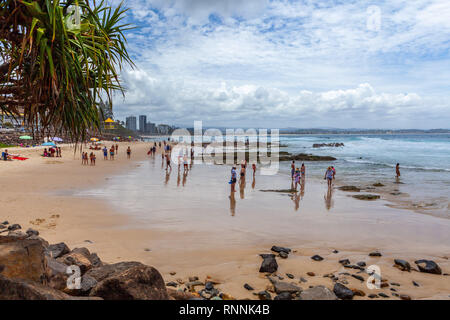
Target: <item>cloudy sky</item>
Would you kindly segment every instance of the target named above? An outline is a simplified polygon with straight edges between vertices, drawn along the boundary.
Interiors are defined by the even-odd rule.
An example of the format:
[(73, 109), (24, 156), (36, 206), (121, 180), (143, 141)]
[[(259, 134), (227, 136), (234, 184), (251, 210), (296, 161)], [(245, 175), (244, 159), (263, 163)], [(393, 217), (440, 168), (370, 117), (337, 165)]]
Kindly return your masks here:
[(117, 118), (122, 119), (129, 115), (146, 114), (151, 121), (191, 127), (194, 120), (203, 120), (204, 126), (280, 128), (291, 127), (308, 128), (317, 127), (356, 128), (450, 128), (450, 1), (446, 0), (339, 1), (199, 0), (126, 0), (125, 4), (130, 8), (126, 20), (139, 28), (128, 32), (129, 50), (136, 64), (136, 69), (123, 69), (122, 78), (127, 91), (125, 99), (118, 95), (115, 99), (114, 110)]

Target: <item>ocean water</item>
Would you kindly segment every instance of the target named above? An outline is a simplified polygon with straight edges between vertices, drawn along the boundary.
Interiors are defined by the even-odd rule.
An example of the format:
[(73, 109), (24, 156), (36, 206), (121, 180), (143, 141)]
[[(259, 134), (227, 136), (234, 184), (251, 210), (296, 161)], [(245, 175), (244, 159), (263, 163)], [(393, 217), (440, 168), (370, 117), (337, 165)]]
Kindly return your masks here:
[[(388, 185), (395, 186), (395, 190), (406, 194), (408, 199), (400, 197), (402, 201), (409, 202), (412, 208), (445, 217), (450, 218), (450, 134), (404, 134), (400, 135), (289, 135), (280, 137), (280, 144), (288, 146), (280, 148), (280, 151), (287, 151), (291, 153), (311, 153), (317, 155), (329, 155), (338, 159), (333, 162), (306, 162), (308, 176), (321, 179), (328, 165), (333, 165), (337, 171), (337, 181), (341, 184), (351, 184), (361, 186), (368, 185), (378, 182)], [(344, 143), (344, 147), (332, 147), (312, 148), (314, 143), (332, 143), (339, 142)], [(400, 183), (395, 185), (395, 164), (400, 162), (401, 176)], [(286, 164), (281, 166), (284, 173), (289, 174), (289, 166)]]

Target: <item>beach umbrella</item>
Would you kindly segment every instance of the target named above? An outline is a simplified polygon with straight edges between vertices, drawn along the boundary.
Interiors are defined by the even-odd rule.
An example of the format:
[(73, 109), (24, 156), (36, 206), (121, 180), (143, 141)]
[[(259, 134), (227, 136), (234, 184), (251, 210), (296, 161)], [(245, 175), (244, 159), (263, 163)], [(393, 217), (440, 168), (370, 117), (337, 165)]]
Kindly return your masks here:
[(26, 135), (24, 136), (20, 136), (19, 139), (26, 140), (30, 140), (34, 138), (31, 137)]
[(43, 143), (42, 146), (55, 146), (57, 145), (53, 142), (45, 142), (47, 143)]
[(89, 140), (96, 142), (100, 140), (99, 139), (94, 137)]
[(52, 141), (58, 142), (62, 142), (64, 140), (58, 137), (54, 137), (53, 136)]

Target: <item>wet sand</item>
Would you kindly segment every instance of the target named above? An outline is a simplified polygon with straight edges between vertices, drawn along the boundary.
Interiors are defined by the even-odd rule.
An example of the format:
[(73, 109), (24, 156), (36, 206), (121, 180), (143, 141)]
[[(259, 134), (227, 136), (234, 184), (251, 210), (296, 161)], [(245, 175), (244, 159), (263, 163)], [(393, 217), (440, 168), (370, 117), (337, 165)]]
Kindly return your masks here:
[[(355, 274), (354, 270), (345, 269), (338, 263), (338, 259), (349, 258), (351, 262), (366, 261), (367, 265), (376, 264), (381, 267), (382, 277), (401, 284), (397, 292), (410, 295), (413, 299), (432, 298), (450, 299), (450, 281), (448, 277), (416, 272), (406, 273), (392, 267), (394, 258), (406, 259), (411, 263), (417, 259), (429, 258), (437, 262), (445, 273), (450, 271), (450, 221), (399, 209), (387, 207), (384, 201), (365, 202), (349, 198), (347, 193), (335, 190), (328, 202), (325, 182), (308, 180), (297, 210), (295, 201), (288, 194), (261, 192), (266, 189), (285, 189), (291, 186), (283, 177), (257, 175), (254, 190), (251, 177), (247, 178), (243, 199), (238, 185), (234, 203), (229, 198), (229, 166), (195, 166), (186, 178), (184, 187), (181, 173), (179, 185), (176, 165), (167, 179), (165, 170), (161, 169), (161, 156), (149, 160), (146, 154), (148, 144), (134, 142), (132, 160), (126, 160), (126, 143), (119, 143), (119, 157), (114, 161), (104, 161), (100, 151), (97, 152), (97, 167), (81, 166), (78, 152), (75, 156), (66, 146), (63, 150), (63, 159), (46, 159), (31, 155), (32, 159), (22, 162), (0, 163), (0, 171), (5, 188), (0, 195), (1, 209), (0, 219), (21, 224), (24, 229), (32, 227), (40, 231), (43, 237), (52, 242), (64, 241), (71, 247), (84, 246), (97, 253), (107, 262), (135, 260), (155, 266), (163, 275), (166, 282), (180, 278), (187, 282), (187, 276), (212, 277), (223, 283), (217, 287), (237, 298), (256, 298), (241, 286), (249, 282), (257, 291), (265, 289), (269, 282), (258, 271), (262, 259), (257, 254), (269, 252), (272, 245), (287, 246), (296, 251), (285, 260), (278, 258), (280, 276), (306, 289), (309, 285), (323, 284), (332, 289), (333, 281), (322, 276), (327, 273), (349, 272)], [(372, 293), (363, 283), (349, 276), (343, 276), (349, 282), (348, 286)], [(379, 250), (384, 255), (377, 259), (366, 255), (373, 250)], [(316, 253), (326, 259), (318, 263), (309, 258)], [(287, 279), (284, 273), (293, 273), (295, 280)], [(25, 155), (33, 150), (11, 151)], [(303, 277), (309, 282), (299, 283), (299, 277)], [(390, 288), (374, 291), (390, 293)], [(412, 279), (419, 283), (421, 287), (414, 287)], [(305, 274), (311, 271), (315, 273), (314, 278)], [(339, 254), (331, 253), (336, 248)]]

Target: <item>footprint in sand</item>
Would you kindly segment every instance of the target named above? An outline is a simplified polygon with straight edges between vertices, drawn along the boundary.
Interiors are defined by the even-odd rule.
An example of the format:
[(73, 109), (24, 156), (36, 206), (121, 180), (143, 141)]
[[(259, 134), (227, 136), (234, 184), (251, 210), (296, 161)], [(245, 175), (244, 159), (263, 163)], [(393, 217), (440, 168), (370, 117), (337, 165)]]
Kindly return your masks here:
[(47, 220), (40, 218), (38, 218), (34, 220), (29, 222), (30, 224), (38, 226), (36, 225), (40, 225), (46, 221)]
[(60, 217), (60, 215), (58, 214), (52, 214), (50, 217), (50, 223), (45, 226), (49, 229), (53, 229), (56, 228), (57, 224), (55, 220), (55, 219), (59, 219)]

